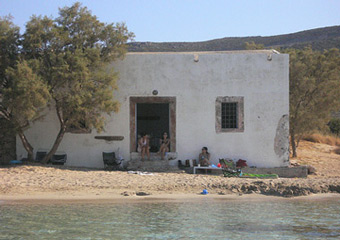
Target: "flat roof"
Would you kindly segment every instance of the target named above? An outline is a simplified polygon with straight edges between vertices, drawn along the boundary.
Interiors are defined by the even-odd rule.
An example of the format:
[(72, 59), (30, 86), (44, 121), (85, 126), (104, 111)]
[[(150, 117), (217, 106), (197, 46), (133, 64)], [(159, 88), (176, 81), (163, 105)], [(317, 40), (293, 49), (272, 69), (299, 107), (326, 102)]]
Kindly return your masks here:
[(281, 53), (273, 49), (269, 49), (267, 50), (243, 50), (225, 51), (207, 51), (181, 52), (128, 52), (127, 54), (129, 55), (144, 54), (148, 55), (153, 54), (242, 54), (247, 53), (254, 54), (258, 53), (267, 54), (279, 54)]

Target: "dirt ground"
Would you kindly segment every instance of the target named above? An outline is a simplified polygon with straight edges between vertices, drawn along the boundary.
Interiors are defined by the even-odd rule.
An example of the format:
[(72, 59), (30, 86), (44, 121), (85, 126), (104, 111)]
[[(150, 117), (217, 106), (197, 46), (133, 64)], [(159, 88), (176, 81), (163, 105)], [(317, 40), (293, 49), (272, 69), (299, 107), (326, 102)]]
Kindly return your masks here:
[(298, 158), (291, 158), (291, 163), (297, 163), (301, 165), (311, 165), (316, 168), (317, 171), (315, 175), (310, 175), (309, 177), (316, 178), (340, 177), (340, 155), (333, 152), (337, 147), (319, 143), (314, 143), (306, 141), (301, 141), (301, 142), (297, 150)]

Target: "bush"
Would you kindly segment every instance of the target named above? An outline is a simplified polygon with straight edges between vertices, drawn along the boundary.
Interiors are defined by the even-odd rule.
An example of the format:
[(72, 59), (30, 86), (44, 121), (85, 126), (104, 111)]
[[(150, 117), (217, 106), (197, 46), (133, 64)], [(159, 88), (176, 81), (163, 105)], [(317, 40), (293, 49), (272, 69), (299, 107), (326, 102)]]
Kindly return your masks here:
[(338, 137), (340, 133), (340, 119), (337, 118), (333, 118), (333, 120), (332, 118), (328, 124), (328, 126), (329, 128), (332, 133), (337, 135)]
[(340, 155), (340, 147), (338, 147), (334, 150), (334, 154), (335, 153), (339, 155)]

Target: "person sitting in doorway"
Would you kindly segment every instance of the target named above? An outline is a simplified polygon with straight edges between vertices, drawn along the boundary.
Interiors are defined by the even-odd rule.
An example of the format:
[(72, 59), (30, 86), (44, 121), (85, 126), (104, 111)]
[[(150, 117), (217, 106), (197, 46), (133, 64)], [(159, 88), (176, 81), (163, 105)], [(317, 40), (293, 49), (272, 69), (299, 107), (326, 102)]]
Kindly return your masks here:
[(164, 131), (163, 136), (160, 140), (160, 147), (159, 152), (161, 156), (161, 159), (164, 160), (165, 153), (169, 151), (170, 138), (169, 140), (168, 136), (166, 131), (165, 133)]
[(207, 147), (203, 147), (202, 150), (202, 151), (199, 155), (199, 162), (201, 166), (209, 166), (210, 164), (210, 152), (209, 154), (208, 149)]
[(150, 159), (150, 152), (149, 139), (147, 134), (146, 133), (142, 133), (142, 137), (139, 139), (138, 144), (138, 152), (141, 152), (141, 160), (144, 161), (144, 157), (146, 153), (147, 156), (149, 161)]

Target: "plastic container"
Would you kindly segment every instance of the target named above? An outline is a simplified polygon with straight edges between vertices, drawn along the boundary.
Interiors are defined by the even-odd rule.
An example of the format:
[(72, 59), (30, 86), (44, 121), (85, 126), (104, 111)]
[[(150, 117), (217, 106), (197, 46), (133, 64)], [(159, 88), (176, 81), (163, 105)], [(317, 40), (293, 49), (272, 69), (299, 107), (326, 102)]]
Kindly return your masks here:
[(205, 189), (202, 189), (204, 190), (200, 193), (203, 195), (207, 195), (208, 193), (209, 192)]

